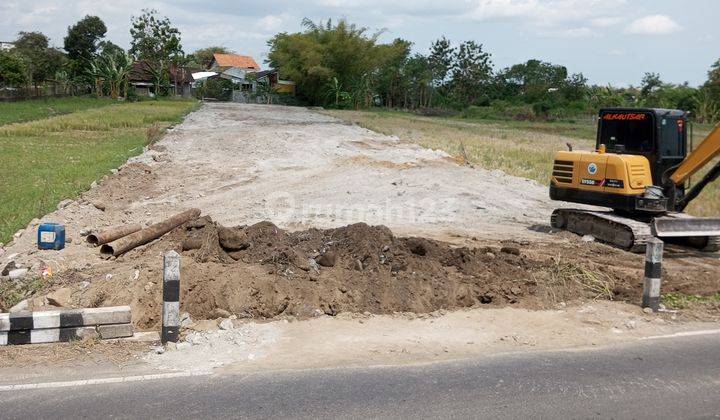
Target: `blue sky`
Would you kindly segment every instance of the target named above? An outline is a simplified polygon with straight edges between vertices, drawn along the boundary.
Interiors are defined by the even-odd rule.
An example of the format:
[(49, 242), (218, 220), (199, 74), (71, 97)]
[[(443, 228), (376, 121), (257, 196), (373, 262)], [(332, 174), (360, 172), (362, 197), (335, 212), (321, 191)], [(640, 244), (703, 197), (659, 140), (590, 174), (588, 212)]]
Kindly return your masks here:
[(108, 39), (126, 48), (129, 44), (130, 17), (146, 7), (154, 8), (170, 18), (181, 30), (186, 53), (207, 45), (224, 45), (239, 53), (252, 55), (261, 63), (267, 56), (266, 40), (279, 31), (298, 32), (303, 17), (319, 20), (343, 18), (373, 30), (385, 29), (382, 40), (387, 41), (398, 36), (412, 41), (416, 51), (425, 53), (434, 39), (444, 35), (455, 42), (470, 39), (483, 43), (492, 55), (496, 70), (534, 57), (567, 66), (570, 72), (582, 72), (592, 83), (620, 85), (638, 84), (644, 73), (650, 71), (659, 72), (664, 80), (676, 83), (687, 81), (692, 85), (701, 85), (711, 64), (720, 57), (720, 26), (716, 21), (720, 14), (720, 1), (706, 0), (689, 1), (671, 0), (424, 0), (317, 0), (295, 1), (284, 0), (246, 1), (216, 0), (123, 0), (109, 1), (87, 0), (0, 0), (0, 41), (13, 40), (19, 31), (41, 31), (50, 36), (53, 44), (60, 47), (68, 26), (87, 14), (99, 15), (108, 27)]

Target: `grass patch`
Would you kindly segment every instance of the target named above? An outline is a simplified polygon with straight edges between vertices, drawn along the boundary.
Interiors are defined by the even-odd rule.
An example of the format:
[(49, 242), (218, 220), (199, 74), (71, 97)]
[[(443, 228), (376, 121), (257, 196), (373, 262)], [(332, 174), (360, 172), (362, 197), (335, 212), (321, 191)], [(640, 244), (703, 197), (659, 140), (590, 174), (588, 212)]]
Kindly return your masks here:
[(87, 189), (90, 184), (124, 163), (129, 157), (139, 154), (145, 145), (156, 138), (168, 125), (179, 122), (181, 117), (198, 106), (196, 101), (167, 100), (120, 104), (114, 105), (111, 113), (101, 107), (31, 122), (0, 126), (0, 197), (4, 197), (0, 204), (0, 242), (7, 242), (15, 231), (25, 226), (31, 220), (54, 210), (59, 201), (76, 196)]
[[(595, 136), (596, 126), (594, 120), (579, 120), (575, 122), (543, 122), (500, 120), (487, 120), (457, 117), (427, 117), (400, 111), (383, 110), (350, 111), (342, 110), (329, 110), (325, 113), (387, 135), (394, 135), (428, 148), (442, 150), (462, 161), (490, 170), (500, 170), (511, 175), (532, 179), (544, 185), (548, 185), (555, 151), (567, 149), (566, 143), (570, 143), (577, 149), (592, 150), (595, 146)], [(699, 216), (720, 216), (720, 182), (715, 182), (705, 188), (701, 195), (691, 203), (687, 210), (691, 214)], [(708, 125), (694, 124), (695, 146), (707, 135), (712, 127)], [(696, 182), (704, 172), (693, 177)]]
[(694, 304), (701, 303), (720, 303), (720, 293), (710, 296), (691, 295), (678, 292), (670, 292), (661, 296), (661, 302), (668, 307), (674, 309), (685, 309)]
[(42, 99), (13, 102), (0, 102), (0, 126), (7, 124), (31, 121), (80, 111), (119, 103), (117, 101), (107, 98), (77, 97), (65, 97), (63, 98), (46, 98)]
[(616, 284), (612, 277), (600, 270), (592, 269), (559, 256), (552, 258), (553, 264), (550, 269), (544, 272), (537, 278), (533, 273), (533, 280), (539, 287), (539, 294), (544, 302), (549, 302), (553, 305), (575, 299), (580, 295), (595, 300), (613, 300)]
[(47, 287), (50, 283), (50, 280), (37, 276), (28, 281), (16, 282), (8, 281), (1, 285), (0, 286), (0, 311), (7, 312), (12, 307), (21, 301), (31, 296)]

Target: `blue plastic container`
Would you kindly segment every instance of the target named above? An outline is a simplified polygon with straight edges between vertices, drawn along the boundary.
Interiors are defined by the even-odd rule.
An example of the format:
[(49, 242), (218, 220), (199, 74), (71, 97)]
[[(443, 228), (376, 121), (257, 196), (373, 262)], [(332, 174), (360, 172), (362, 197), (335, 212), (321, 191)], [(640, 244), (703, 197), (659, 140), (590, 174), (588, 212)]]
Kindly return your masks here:
[(42, 223), (38, 228), (37, 241), (39, 249), (47, 249), (59, 250), (64, 248), (65, 244), (65, 228), (62, 224), (56, 223)]

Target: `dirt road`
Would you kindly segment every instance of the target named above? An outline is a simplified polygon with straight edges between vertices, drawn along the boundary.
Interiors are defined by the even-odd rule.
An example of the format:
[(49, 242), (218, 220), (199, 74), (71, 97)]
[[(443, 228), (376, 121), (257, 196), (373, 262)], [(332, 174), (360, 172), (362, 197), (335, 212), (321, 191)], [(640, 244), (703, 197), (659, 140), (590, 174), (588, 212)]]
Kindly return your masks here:
[(528, 225), (547, 222), (552, 207), (547, 198), (546, 188), (524, 179), (461, 166), (443, 152), (429, 150), (300, 108), (225, 104), (208, 104), (167, 135), (160, 145), (161, 152), (147, 154), (135, 160), (155, 167), (158, 181), (153, 187), (151, 200), (137, 200), (130, 209), (155, 212), (194, 205), (223, 225), (230, 226), (269, 220), (284, 228), (318, 227), (323, 228), (336, 227), (361, 221), (373, 225), (383, 225), (400, 234), (443, 236), (454, 234), (482, 237), (528, 237)]

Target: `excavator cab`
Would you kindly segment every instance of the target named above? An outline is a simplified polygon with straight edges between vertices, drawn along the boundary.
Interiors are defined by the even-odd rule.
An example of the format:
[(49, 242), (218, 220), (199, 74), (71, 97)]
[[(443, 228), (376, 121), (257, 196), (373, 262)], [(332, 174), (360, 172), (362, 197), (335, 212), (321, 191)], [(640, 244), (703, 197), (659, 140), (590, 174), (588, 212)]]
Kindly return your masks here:
[(679, 110), (657, 109), (634, 109), (610, 108), (599, 111), (596, 147), (598, 151), (604, 144), (607, 152), (619, 154), (639, 155), (647, 157), (654, 185), (663, 185), (662, 175), (671, 168), (679, 164), (685, 159), (687, 152), (687, 114)]

